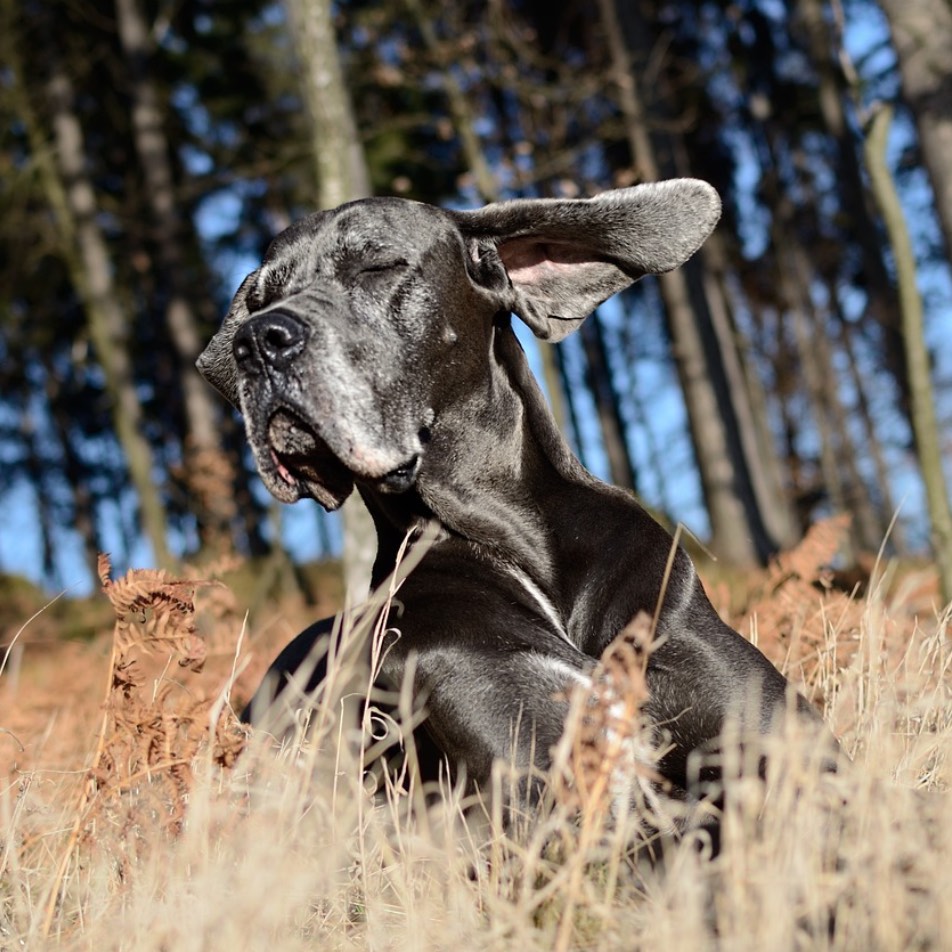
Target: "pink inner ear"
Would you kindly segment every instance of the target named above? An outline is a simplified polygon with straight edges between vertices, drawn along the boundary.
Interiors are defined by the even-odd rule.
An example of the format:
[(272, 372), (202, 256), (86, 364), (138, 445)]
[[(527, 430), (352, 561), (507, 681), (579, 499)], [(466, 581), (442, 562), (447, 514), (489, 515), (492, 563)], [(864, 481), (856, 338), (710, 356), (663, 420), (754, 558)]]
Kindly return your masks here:
[(501, 243), (496, 249), (513, 283), (519, 285), (540, 285), (553, 278), (563, 278), (580, 269), (597, 263), (597, 259), (585, 249), (573, 244), (543, 241), (532, 237), (515, 239)]

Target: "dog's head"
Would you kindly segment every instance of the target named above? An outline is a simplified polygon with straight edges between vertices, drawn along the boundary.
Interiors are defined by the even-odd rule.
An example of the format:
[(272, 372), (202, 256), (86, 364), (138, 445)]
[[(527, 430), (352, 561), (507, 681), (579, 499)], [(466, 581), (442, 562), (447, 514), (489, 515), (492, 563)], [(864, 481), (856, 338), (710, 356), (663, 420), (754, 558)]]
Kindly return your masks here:
[(696, 251), (719, 219), (720, 203), (714, 189), (702, 182), (685, 179), (606, 192), (590, 200), (521, 200), (491, 204), (476, 211), (449, 211), (401, 199), (368, 199), (310, 216), (276, 237), (261, 266), (241, 284), (222, 326), (198, 360), (199, 370), (245, 417), (248, 434), (265, 485), (277, 498), (288, 503), (308, 494), (330, 510), (341, 505), (358, 479), (388, 493), (408, 490), (420, 471), (433, 427), (457, 394), (489, 385), (490, 341), (495, 318), (515, 312), (541, 339), (558, 340), (570, 333), (603, 301), (646, 274), (673, 270)]

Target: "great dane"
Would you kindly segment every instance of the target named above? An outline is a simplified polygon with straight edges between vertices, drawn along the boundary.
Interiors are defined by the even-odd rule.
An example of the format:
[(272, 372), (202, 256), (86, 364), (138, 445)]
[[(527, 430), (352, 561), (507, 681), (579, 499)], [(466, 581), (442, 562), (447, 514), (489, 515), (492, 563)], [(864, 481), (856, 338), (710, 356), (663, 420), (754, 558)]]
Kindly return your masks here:
[[(304, 218), (274, 239), (261, 266), (243, 281), (222, 326), (197, 362), (201, 372), (243, 415), (262, 480), (273, 495), (287, 504), (307, 495), (332, 511), (356, 488), (372, 514), (379, 537), (373, 584), (390, 575), (407, 532), (430, 525), (437, 538), (399, 590), (402, 612), (389, 623), (400, 632), (383, 661), (382, 679), (398, 686), (412, 657), (415, 693), (426, 701), (426, 731), (438, 751), (478, 786), (487, 786), (495, 759), (546, 770), (566, 717), (568, 688), (588, 677), (601, 653), (639, 610), (657, 614), (656, 640), (647, 665), (647, 715), (656, 727), (660, 774), (679, 791), (689, 786), (688, 756), (715, 744), (729, 714), (753, 732), (768, 732), (784, 714), (816, 722), (818, 716), (757, 649), (717, 617), (688, 557), (628, 493), (598, 481), (574, 458), (546, 405), (510, 323), (514, 314), (542, 340), (557, 341), (576, 329), (599, 304), (647, 274), (667, 273), (687, 260), (710, 234), (720, 215), (720, 198), (706, 182), (682, 179), (609, 191), (590, 199), (515, 200), (461, 212), (389, 197), (357, 201)], [(299, 635), (274, 662), (267, 692), (272, 695), (333, 626), (324, 620)]]

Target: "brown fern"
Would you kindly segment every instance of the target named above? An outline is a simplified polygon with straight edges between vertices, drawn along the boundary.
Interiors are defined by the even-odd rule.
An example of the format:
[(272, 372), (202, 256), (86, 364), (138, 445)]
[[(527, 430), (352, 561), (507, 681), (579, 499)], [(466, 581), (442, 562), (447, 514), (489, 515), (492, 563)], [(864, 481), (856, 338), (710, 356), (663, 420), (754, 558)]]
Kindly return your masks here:
[(194, 622), (194, 595), (198, 586), (219, 584), (206, 580), (175, 579), (163, 570), (131, 569), (120, 580), (110, 579), (111, 564), (108, 555), (100, 554), (98, 568), (102, 589), (112, 604), (116, 617), (114, 635), (120, 651), (125, 652), (135, 645), (148, 652), (165, 649), (179, 653), (178, 664), (197, 672), (201, 670), (205, 656), (205, 643), (197, 637)]
[[(134, 830), (160, 819), (172, 836), (180, 831), (192, 783), (194, 762), (204, 748), (213, 762), (225, 768), (232, 765), (244, 745), (245, 733), (228, 707), (210, 724), (215, 697), (197, 698), (172, 678), (162, 676), (153, 692), (145, 691), (145, 679), (140, 669), (142, 656), (165, 652), (191, 673), (200, 672), (207, 652), (195, 626), (195, 592), (200, 588), (219, 584), (199, 579), (180, 579), (158, 570), (130, 570), (119, 580), (110, 579), (110, 558), (101, 554), (98, 567), (101, 585), (115, 612), (111, 654), (100, 731), (75, 812), (75, 819), (46, 901), (44, 933), (51, 927), (63, 878), (73, 854), (81, 842), (96, 847), (95, 828), (116, 831), (126, 856), (135, 846)], [(128, 876), (134, 864), (120, 864), (119, 877)], [(106, 825), (92, 823), (101, 814), (110, 820)]]
[(653, 631), (652, 618), (642, 611), (626, 626), (604, 651), (592, 675), (590, 685), (578, 685), (573, 692), (563, 738), (556, 752), (554, 786), (557, 799), (568, 806), (578, 808), (583, 815), (603, 817), (610, 811), (614, 785), (618, 778), (633, 771), (651, 772), (650, 765), (632, 760), (632, 750), (643, 748), (641, 710), (649, 698), (645, 672)]
[(583, 857), (588, 856), (610, 822), (620, 795), (625, 799), (624, 812), (633, 806), (641, 820), (648, 820), (655, 812), (643, 796), (657, 777), (651, 765), (651, 746), (643, 740), (642, 708), (649, 697), (645, 672), (654, 630), (652, 618), (642, 611), (610, 642), (592, 673), (590, 685), (579, 684), (573, 691), (563, 736), (554, 752), (552, 784), (556, 800), (580, 816), (576, 860), (570, 864), (565, 907), (562, 911), (554, 948), (560, 952), (571, 947), (575, 905), (585, 873)]
[(848, 593), (834, 588), (832, 566), (848, 535), (850, 523), (849, 515), (839, 515), (815, 523), (796, 547), (777, 556), (766, 569), (744, 611), (732, 621), (743, 634), (756, 633), (759, 647), (789, 675), (813, 687), (822, 655), (827, 649), (829, 626), (834, 625), (837, 632), (834, 663), (838, 666), (845, 664), (856, 642), (863, 608), (862, 602)]

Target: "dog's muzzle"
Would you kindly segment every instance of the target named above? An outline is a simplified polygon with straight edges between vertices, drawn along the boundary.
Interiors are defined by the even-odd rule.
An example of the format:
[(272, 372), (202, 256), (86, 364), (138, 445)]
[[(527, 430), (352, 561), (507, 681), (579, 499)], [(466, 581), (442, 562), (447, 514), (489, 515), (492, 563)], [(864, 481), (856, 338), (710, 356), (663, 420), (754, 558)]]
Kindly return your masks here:
[(335, 508), (349, 492), (354, 478), (361, 479), (388, 493), (403, 493), (412, 487), (421, 468), (423, 446), (419, 439), (410, 441), (403, 453), (374, 448), (374, 442), (341, 438), (339, 423), (328, 422), (327, 429), (300, 405), (301, 396), (285, 392), (288, 379), (299, 377), (292, 367), (306, 352), (311, 331), (306, 323), (289, 311), (277, 309), (248, 318), (236, 332), (231, 347), (239, 376), (252, 383), (251, 392), (258, 391), (260, 397), (246, 396), (251, 405), (242, 407), (249, 424), (249, 435), (264, 480), (270, 491), (285, 503), (308, 494), (329, 508)]
[(302, 420), (290, 411), (279, 409), (271, 418), (267, 430), (267, 443), (278, 476), (292, 488), (300, 482), (309, 483), (325, 483), (329, 482), (345, 485), (349, 480), (349, 474), (326, 443)]
[[(267, 427), (266, 436), (271, 462), (278, 477), (293, 491), (313, 495), (313, 488), (319, 485), (337, 494), (345, 493), (353, 477), (361, 478), (362, 473), (349, 470), (324, 440), (309, 424), (292, 411), (283, 408), (277, 410), (271, 417)], [(400, 493), (412, 488), (420, 469), (423, 456), (415, 452), (410, 458), (392, 469), (367, 480), (385, 493)]]

